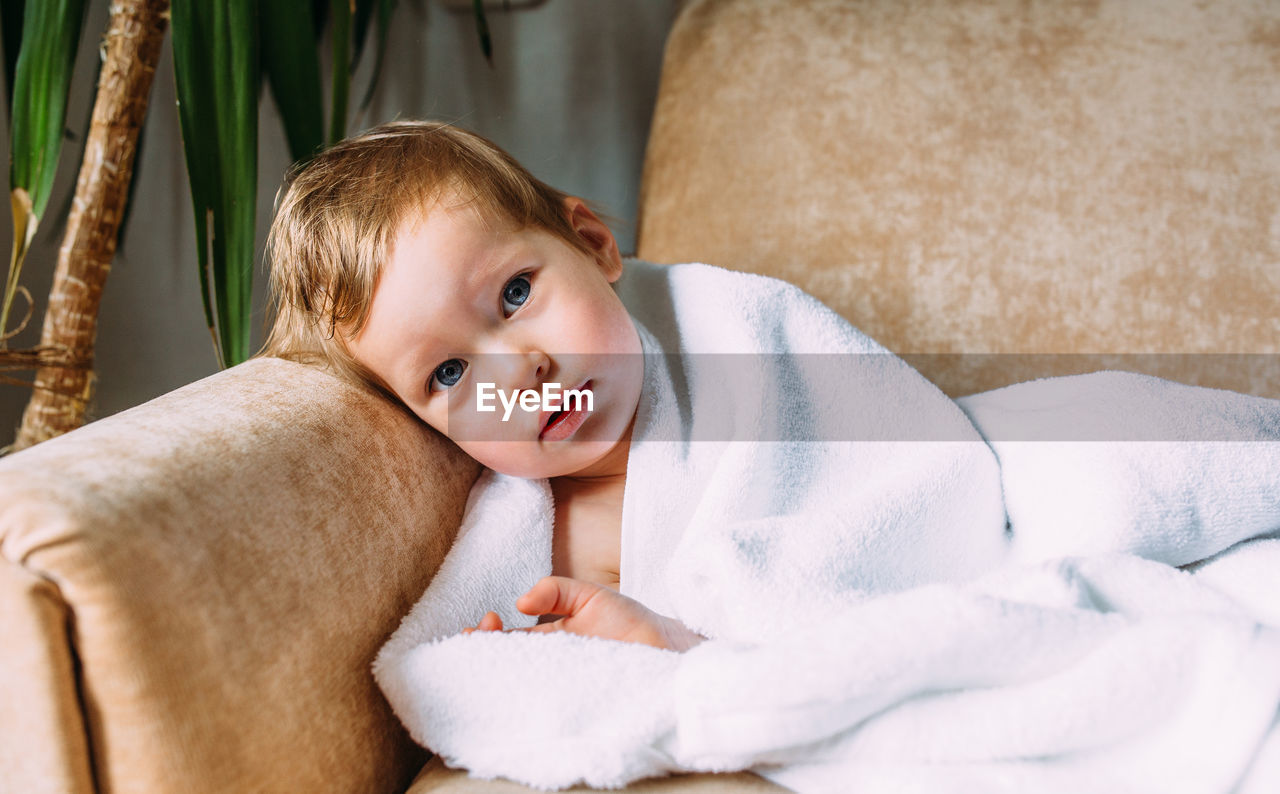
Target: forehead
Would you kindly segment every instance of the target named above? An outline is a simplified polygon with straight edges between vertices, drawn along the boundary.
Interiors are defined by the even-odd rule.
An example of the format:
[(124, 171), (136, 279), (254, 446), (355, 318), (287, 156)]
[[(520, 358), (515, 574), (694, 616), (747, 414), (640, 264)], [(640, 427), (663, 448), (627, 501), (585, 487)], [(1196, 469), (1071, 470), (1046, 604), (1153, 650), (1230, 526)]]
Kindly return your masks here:
[(433, 257), (426, 264), (436, 264), (436, 259), (445, 258), (441, 264), (464, 270), (469, 263), (453, 261), (453, 257), (486, 248), (520, 235), (520, 230), (514, 222), (495, 211), (483, 209), (478, 202), (461, 199), (456, 193), (450, 192), (422, 207), (410, 209), (399, 222), (391, 239), (384, 271), (408, 257), (419, 262), (425, 253)]
[(494, 297), (482, 288), (531, 242), (531, 232), (489, 216), (470, 204), (443, 201), (411, 214), (399, 225), (374, 290), (366, 321), (358, 333), (347, 341), (352, 354), (399, 392), (397, 376), (426, 366), (428, 356), (452, 354), (446, 348), (464, 344)]

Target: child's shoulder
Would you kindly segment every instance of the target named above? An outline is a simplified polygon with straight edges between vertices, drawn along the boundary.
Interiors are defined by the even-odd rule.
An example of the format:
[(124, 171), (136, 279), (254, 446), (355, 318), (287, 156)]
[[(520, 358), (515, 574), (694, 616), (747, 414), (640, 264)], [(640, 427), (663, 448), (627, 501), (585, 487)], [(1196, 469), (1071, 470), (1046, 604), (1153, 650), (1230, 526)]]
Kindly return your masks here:
[[(689, 352), (882, 352), (882, 348), (813, 296), (793, 284), (777, 278), (700, 263), (660, 265), (629, 258), (616, 287), (620, 298), (634, 317), (651, 330), (678, 325), (682, 350)], [(720, 350), (730, 343), (736, 348)]]

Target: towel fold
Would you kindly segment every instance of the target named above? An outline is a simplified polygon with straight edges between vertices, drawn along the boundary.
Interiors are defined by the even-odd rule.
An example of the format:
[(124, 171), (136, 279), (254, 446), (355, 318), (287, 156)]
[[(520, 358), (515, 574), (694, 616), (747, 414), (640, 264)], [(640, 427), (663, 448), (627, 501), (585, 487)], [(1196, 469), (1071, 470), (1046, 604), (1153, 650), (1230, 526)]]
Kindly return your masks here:
[(1277, 401), (1213, 389), (1194, 387), (1136, 373), (1101, 372), (1083, 376), (1042, 379), (959, 399), (958, 404), (981, 429), (1000, 461), (1004, 498), (1012, 529), (1014, 558), (1025, 561), (1096, 552), (1125, 551), (1179, 567), (1208, 557), (1242, 540), (1280, 529), (1280, 412)]
[(479, 778), (505, 777), (546, 790), (579, 784), (609, 788), (663, 773), (750, 769), (796, 791), (887, 790), (904, 791), (1227, 792), (1249, 774), (1271, 774), (1255, 785), (1280, 783), (1268, 769), (1250, 769), (1272, 732), (1280, 696), (1280, 631), (1260, 626), (1246, 609), (1184, 572), (1124, 554), (1007, 568), (966, 584), (935, 584), (874, 598), (824, 621), (795, 627), (763, 643), (710, 640), (684, 654), (575, 635), (471, 634), (422, 645), (398, 661), (397, 675), (409, 690), (389, 696), (416, 739)]

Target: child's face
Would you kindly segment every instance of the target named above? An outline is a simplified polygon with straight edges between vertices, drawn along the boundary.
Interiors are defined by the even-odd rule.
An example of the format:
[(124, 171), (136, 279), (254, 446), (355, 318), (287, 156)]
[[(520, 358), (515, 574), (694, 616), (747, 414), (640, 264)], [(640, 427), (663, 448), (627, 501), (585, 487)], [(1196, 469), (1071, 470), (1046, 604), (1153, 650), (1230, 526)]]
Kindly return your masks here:
[[(643, 376), (641, 346), (634, 324), (611, 286), (623, 268), (611, 231), (578, 199), (569, 199), (565, 209), (574, 228), (596, 253), (591, 257), (546, 231), (491, 224), (475, 210), (441, 201), (422, 218), (410, 218), (397, 233), (389, 259), (376, 286), (366, 325), (347, 343), (355, 358), (383, 379), (410, 409), (488, 468), (519, 477), (600, 476), (623, 473)], [(563, 391), (588, 385), (593, 395), (593, 410), (560, 416), (541, 410), (505, 409), (501, 398), (489, 399), (493, 412), (477, 411), (477, 385), (484, 383), (489, 394), (501, 393), (512, 399), (523, 391), (544, 392), (543, 383), (558, 383)]]

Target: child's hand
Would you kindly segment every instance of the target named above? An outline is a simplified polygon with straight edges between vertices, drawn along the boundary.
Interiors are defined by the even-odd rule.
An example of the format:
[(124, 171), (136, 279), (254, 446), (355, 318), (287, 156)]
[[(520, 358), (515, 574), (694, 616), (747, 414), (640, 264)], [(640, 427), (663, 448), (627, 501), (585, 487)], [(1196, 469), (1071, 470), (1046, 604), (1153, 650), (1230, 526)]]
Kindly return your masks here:
[[(516, 601), (516, 607), (527, 615), (560, 615), (559, 620), (520, 630), (539, 633), (565, 631), (576, 634), (645, 644), (664, 649), (685, 651), (701, 642), (704, 638), (690, 630), (678, 621), (653, 612), (638, 602), (600, 585), (570, 578), (551, 576), (542, 579)], [(496, 613), (488, 612), (475, 627), (463, 631), (502, 631), (502, 622)]]

